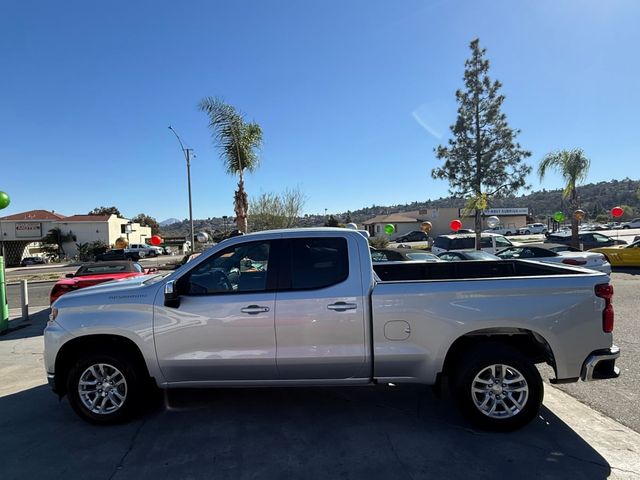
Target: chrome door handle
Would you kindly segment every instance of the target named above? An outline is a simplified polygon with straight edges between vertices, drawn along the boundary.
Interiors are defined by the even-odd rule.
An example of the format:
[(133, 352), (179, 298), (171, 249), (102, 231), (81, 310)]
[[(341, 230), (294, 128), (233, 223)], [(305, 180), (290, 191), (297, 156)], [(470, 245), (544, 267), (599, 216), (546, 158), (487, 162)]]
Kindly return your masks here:
[(269, 312), (270, 311), (269, 307), (254, 305), (250, 305), (241, 309), (241, 312), (249, 314), (256, 314), (260, 313)]
[(327, 308), (330, 310), (339, 311), (354, 310), (357, 308), (357, 304), (353, 303), (340, 302), (336, 302), (336, 303), (328, 305)]

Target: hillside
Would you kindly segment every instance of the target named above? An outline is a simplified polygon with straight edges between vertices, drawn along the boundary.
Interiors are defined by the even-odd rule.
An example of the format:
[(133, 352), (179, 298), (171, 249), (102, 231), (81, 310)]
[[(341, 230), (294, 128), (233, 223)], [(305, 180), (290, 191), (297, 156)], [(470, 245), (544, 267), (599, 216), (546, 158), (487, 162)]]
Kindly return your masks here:
[[(594, 220), (599, 215), (610, 215), (610, 211), (614, 206), (623, 205), (631, 206), (634, 211), (628, 211), (626, 216), (640, 216), (640, 180), (632, 180), (626, 179), (582, 185), (578, 189), (581, 207), (587, 214), (587, 219)], [(568, 211), (568, 203), (562, 199), (562, 190), (542, 190), (519, 196), (492, 199), (490, 207), (528, 207), (532, 216), (541, 220), (559, 210)], [(352, 221), (359, 224), (377, 215), (442, 207), (464, 207), (464, 200), (447, 197), (401, 205), (365, 207), (354, 211), (333, 214), (343, 222)], [(223, 218), (209, 218), (202, 220), (194, 220), (195, 230), (213, 232), (226, 230)], [(189, 223), (187, 219), (173, 224), (161, 227), (161, 231), (164, 236), (186, 236), (189, 232)], [(324, 215), (307, 215), (299, 219), (298, 227), (322, 226), (325, 220)], [(234, 229), (235, 225), (227, 218), (226, 231)]]

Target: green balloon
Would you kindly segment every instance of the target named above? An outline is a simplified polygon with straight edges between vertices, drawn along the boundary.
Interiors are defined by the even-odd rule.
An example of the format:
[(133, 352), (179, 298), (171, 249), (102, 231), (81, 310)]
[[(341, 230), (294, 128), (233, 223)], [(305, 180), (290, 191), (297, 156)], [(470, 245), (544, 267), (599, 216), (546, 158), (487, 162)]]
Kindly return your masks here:
[(563, 212), (559, 211), (554, 213), (553, 217), (556, 222), (561, 222), (565, 220), (565, 216)]
[(393, 225), (391, 224), (387, 224), (384, 229), (386, 234), (389, 235), (393, 234), (395, 230)]
[(0, 191), (0, 209), (3, 209), (7, 207), (10, 203), (10, 198), (8, 194), (6, 192)]

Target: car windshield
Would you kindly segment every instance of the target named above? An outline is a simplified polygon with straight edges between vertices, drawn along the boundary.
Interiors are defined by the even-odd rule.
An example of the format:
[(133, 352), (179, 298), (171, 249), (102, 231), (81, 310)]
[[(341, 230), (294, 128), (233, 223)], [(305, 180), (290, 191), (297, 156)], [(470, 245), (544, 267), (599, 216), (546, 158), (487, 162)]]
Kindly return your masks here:
[(110, 274), (117, 273), (141, 271), (140, 266), (137, 270), (131, 263), (123, 264), (107, 264), (89, 265), (81, 267), (79, 269), (75, 274), (75, 276), (84, 276), (91, 275)]
[(484, 251), (468, 251), (470, 252), (466, 252), (466, 255), (469, 259), (474, 260), (494, 260), (498, 258), (496, 256)]
[(411, 259), (412, 260), (426, 260), (437, 261), (438, 257), (430, 253), (426, 252), (405, 252), (405, 255)]

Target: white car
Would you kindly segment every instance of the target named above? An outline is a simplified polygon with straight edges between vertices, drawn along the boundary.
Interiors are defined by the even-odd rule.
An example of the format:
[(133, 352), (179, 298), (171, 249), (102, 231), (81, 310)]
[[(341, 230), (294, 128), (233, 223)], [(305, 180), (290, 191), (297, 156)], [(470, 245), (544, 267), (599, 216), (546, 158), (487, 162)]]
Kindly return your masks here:
[(495, 254), (502, 259), (521, 259), (534, 260), (546, 263), (561, 263), (567, 265), (578, 266), (601, 272), (610, 275), (612, 270), (611, 265), (603, 254), (592, 252), (585, 252), (563, 251), (555, 252), (545, 248), (534, 246), (524, 246), (518, 246), (510, 247)]
[(528, 224), (522, 227), (517, 230), (517, 234), (522, 235), (539, 234), (543, 234), (548, 231), (547, 226), (541, 223), (531, 223), (533, 224)]
[[(432, 253), (438, 255), (447, 251), (458, 250), (467, 250), (475, 248), (475, 234), (451, 234), (447, 235), (441, 235), (435, 238), (434, 243), (431, 249)], [(493, 233), (481, 233), (481, 250), (493, 254), (506, 248), (520, 245), (511, 241), (502, 235), (498, 235)]]
[(513, 226), (508, 227), (510, 226), (499, 225), (499, 226), (483, 230), (483, 233), (491, 233), (510, 236), (510, 235), (514, 235), (516, 234), (518, 229)]
[(140, 258), (157, 256), (157, 252), (154, 247), (146, 244), (130, 244), (127, 250), (131, 252), (137, 252)]
[(622, 223), (622, 228), (625, 229), (636, 228), (640, 228), (640, 218), (636, 218), (632, 220), (631, 221)]

